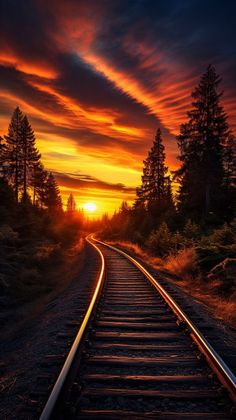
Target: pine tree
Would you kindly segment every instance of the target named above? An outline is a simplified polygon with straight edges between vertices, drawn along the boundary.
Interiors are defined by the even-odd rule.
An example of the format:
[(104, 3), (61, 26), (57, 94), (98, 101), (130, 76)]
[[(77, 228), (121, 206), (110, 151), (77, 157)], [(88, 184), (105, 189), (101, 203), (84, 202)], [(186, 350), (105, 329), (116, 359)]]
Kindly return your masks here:
[(11, 220), (15, 210), (15, 199), (13, 190), (8, 184), (6, 177), (0, 177), (0, 222), (2, 226), (5, 223), (9, 223)]
[(6, 152), (6, 145), (5, 145), (3, 137), (0, 136), (0, 177), (4, 177), (5, 175), (5, 168)]
[(198, 170), (200, 163), (201, 147), (199, 151), (199, 147), (198, 144), (192, 136), (190, 124), (182, 124), (180, 127), (180, 133), (177, 138), (178, 142), (178, 146), (180, 151), (179, 159), (182, 163), (181, 167), (175, 172), (175, 177), (179, 183), (178, 200), (178, 204), (179, 210), (184, 213), (191, 214), (195, 212), (198, 214), (201, 210), (203, 205), (201, 202), (201, 191), (199, 192)]
[(226, 211), (229, 217), (228, 220), (232, 219), (235, 215), (236, 201), (236, 140), (234, 136), (230, 133), (225, 145), (224, 150), (224, 165), (225, 175), (224, 179), (225, 195), (225, 199), (222, 204), (223, 209), (222, 210)]
[(23, 171), (22, 162), (22, 126), (23, 116), (21, 111), (19, 107), (17, 107), (14, 112), (8, 129), (8, 134), (9, 135), (5, 136), (6, 142), (6, 158), (8, 169), (7, 167), (8, 174), (10, 181), (13, 186), (15, 194), (15, 198), (18, 203), (19, 191), (22, 185), (22, 175)]
[(124, 200), (123, 200), (119, 209), (119, 213), (123, 215), (127, 215), (128, 214), (130, 209), (128, 203)]
[(102, 229), (107, 229), (109, 226), (110, 221), (109, 217), (107, 213), (105, 213), (102, 215), (101, 222), (101, 226), (104, 228)]
[(165, 194), (166, 208), (172, 210), (176, 209), (175, 208), (173, 196), (172, 189), (172, 185), (171, 178), (170, 176), (166, 176), (165, 179)]
[(67, 201), (67, 212), (71, 213), (75, 211), (76, 209), (76, 203), (74, 197), (72, 193), (70, 193), (70, 194)]
[(229, 135), (229, 133), (226, 115), (220, 103), (222, 92), (219, 92), (219, 85), (221, 81), (214, 68), (210, 65), (205, 73), (202, 77), (199, 84), (192, 94), (192, 110), (188, 112), (188, 122), (182, 125), (180, 129), (180, 134), (177, 138), (180, 152), (179, 158), (182, 163), (180, 169), (175, 173), (180, 184), (179, 193), (179, 207), (182, 212), (191, 216), (191, 213), (196, 219), (200, 217), (204, 219), (213, 213), (216, 214), (219, 208), (219, 203), (222, 199), (223, 195), (223, 182), (224, 178), (223, 155), (223, 147)]
[(162, 138), (161, 131), (162, 130), (158, 129), (156, 135), (153, 145), (150, 151), (149, 151), (147, 159), (144, 161), (144, 165), (142, 179), (142, 185), (137, 190), (137, 198), (135, 207), (144, 206), (148, 212), (155, 216), (166, 210), (167, 201), (167, 196), (171, 199), (172, 195), (171, 190), (170, 178), (166, 176), (168, 169), (165, 163), (165, 149), (162, 143)]
[(236, 188), (236, 139), (230, 132), (230, 134), (225, 144), (224, 153), (224, 162), (225, 168), (224, 166), (225, 172), (225, 180), (224, 180), (226, 188), (232, 187)]
[(58, 185), (53, 174), (50, 172), (47, 178), (45, 186), (45, 197), (44, 202), (49, 211), (53, 213), (60, 212), (62, 211), (62, 203), (61, 199), (60, 192)]
[(31, 173), (30, 181), (30, 185), (33, 189), (33, 204), (38, 206), (42, 208), (45, 202), (46, 196), (46, 183), (48, 176), (48, 174), (41, 162), (40, 161), (35, 163), (34, 162), (33, 167)]
[(23, 172), (23, 200), (25, 200), (27, 196), (27, 191), (29, 184), (30, 177), (30, 173), (34, 170), (35, 166), (39, 161), (41, 156), (38, 151), (35, 145), (35, 137), (34, 132), (28, 120), (27, 116), (24, 116), (22, 123), (22, 150)]

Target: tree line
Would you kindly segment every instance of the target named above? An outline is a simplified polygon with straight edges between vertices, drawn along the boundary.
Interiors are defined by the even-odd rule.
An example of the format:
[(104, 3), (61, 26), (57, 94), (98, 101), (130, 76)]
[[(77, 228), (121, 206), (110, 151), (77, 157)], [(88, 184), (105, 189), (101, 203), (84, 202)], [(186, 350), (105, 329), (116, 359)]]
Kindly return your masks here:
[(44, 167), (41, 161), (41, 156), (35, 144), (36, 140), (34, 132), (28, 120), (27, 116), (23, 114), (18, 106), (14, 111), (10, 122), (7, 135), (0, 137), (0, 171), (2, 187), (4, 183), (5, 189), (9, 187), (13, 190), (14, 194), (15, 204), (21, 202), (26, 204), (30, 202), (35, 206), (42, 208), (46, 208), (52, 212), (62, 212), (62, 201), (58, 185), (52, 172), (48, 172)]
[[(137, 189), (135, 202), (131, 208), (124, 202), (119, 210), (109, 221), (107, 217), (103, 218), (102, 225), (108, 227), (111, 232), (118, 232), (136, 240), (142, 240), (163, 223), (167, 223), (172, 231), (183, 228), (189, 219), (204, 228), (211, 226), (219, 225), (224, 221), (228, 222), (235, 217), (236, 187), (236, 141), (228, 123), (228, 119), (221, 102), (223, 94), (220, 89), (221, 78), (217, 74), (215, 68), (210, 65), (202, 76), (198, 85), (192, 93), (192, 107), (187, 113), (186, 122), (180, 126), (180, 131), (177, 138), (180, 166), (177, 171), (171, 172), (166, 164), (165, 147), (161, 129), (158, 128), (153, 144), (143, 164), (143, 173), (141, 179), (141, 184)], [(27, 118), (17, 106), (13, 113), (9, 126), (7, 134), (0, 138), (0, 169), (1, 197), (7, 202), (7, 194), (14, 193), (14, 203), (29, 203), (40, 209), (47, 209), (53, 214), (62, 212), (62, 202), (58, 185), (53, 174), (45, 169), (41, 161), (41, 155), (36, 146), (35, 134)], [(71, 193), (67, 202), (67, 213), (75, 213), (76, 205), (74, 197)], [(178, 187), (177, 193), (173, 194), (173, 182), (177, 183)]]
[[(186, 122), (180, 126), (180, 131), (177, 138), (180, 166), (177, 171), (171, 172), (166, 165), (165, 146), (160, 128), (158, 128), (153, 144), (144, 162), (141, 184), (137, 189), (135, 202), (131, 208), (124, 202), (119, 210), (107, 224), (107, 232), (114, 233), (121, 232), (121, 235), (141, 241), (158, 228), (162, 223), (166, 223), (175, 231), (184, 227), (189, 220), (196, 223), (204, 230), (232, 220), (235, 215), (236, 193), (236, 142), (233, 134), (229, 127), (227, 115), (221, 103), (223, 94), (220, 88), (221, 79), (213, 66), (209, 65), (206, 71), (202, 76), (198, 85), (192, 93), (192, 107), (187, 113)], [(177, 183), (178, 189), (173, 198), (173, 182)]]
[(11, 306), (33, 301), (53, 292), (60, 291), (68, 285), (74, 275), (75, 266), (82, 264), (84, 248), (83, 241), (85, 226), (83, 213), (76, 211), (75, 201), (71, 193), (68, 199), (67, 211), (63, 212), (60, 190), (53, 173), (46, 170), (42, 163), (40, 153), (36, 146), (36, 136), (27, 118), (17, 106), (13, 113), (7, 133), (0, 140), (0, 282), (2, 314)]

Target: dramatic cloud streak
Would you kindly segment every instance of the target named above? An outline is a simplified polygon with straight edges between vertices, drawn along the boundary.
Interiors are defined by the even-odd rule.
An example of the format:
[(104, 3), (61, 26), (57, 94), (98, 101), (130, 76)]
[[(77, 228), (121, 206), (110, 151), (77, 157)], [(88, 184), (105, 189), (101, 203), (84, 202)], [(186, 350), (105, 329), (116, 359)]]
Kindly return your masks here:
[[(235, 73), (236, 69), (235, 50), (236, 29), (234, 22), (236, 6), (234, 1), (227, 1), (227, 8), (220, 1), (184, 0), (153, 1), (149, 0), (132, 1), (117, 0), (96, 2), (92, 0), (83, 1), (69, 0), (27, 0), (20, 2), (9, 0), (0, 4), (0, 132), (5, 133), (13, 108), (18, 105), (27, 113), (38, 137), (38, 145), (42, 151), (44, 162), (49, 169), (58, 172), (57, 176), (65, 197), (70, 189), (78, 192), (78, 201), (83, 201), (93, 195), (100, 199), (103, 207), (112, 210), (123, 197), (132, 200), (134, 193), (134, 186), (138, 184), (142, 163), (158, 126), (162, 128), (166, 146), (168, 163), (172, 168), (177, 166), (175, 136), (178, 131), (179, 124), (185, 120), (187, 110), (191, 101), (191, 91), (207, 65), (211, 62), (223, 76), (224, 104), (232, 128), (236, 130), (236, 115), (235, 102), (236, 90)], [(90, 174), (85, 180), (76, 175), (79, 171)], [(108, 173), (113, 183), (107, 182)], [(121, 183), (128, 186), (117, 187)]]

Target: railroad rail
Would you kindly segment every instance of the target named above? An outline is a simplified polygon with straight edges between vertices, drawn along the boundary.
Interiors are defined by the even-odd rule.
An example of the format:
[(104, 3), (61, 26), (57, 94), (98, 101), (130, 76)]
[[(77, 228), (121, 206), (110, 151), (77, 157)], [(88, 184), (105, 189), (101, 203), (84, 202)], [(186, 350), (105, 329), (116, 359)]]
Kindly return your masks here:
[(141, 419), (146, 417), (156, 419), (228, 419), (235, 418), (236, 386), (236, 378), (221, 358), (175, 301), (149, 272), (134, 258), (113, 246), (88, 236), (88, 241), (101, 256), (101, 268), (97, 285), (83, 321), (63, 367), (41, 415), (39, 420), (92, 418), (113, 419)]

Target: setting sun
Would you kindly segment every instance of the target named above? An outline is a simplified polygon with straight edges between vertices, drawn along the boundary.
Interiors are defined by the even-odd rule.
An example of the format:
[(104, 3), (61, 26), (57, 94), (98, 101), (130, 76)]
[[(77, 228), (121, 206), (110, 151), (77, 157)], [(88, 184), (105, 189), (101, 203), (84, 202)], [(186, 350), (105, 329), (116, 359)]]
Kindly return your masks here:
[(97, 205), (95, 203), (89, 202), (87, 203), (82, 207), (87, 211), (90, 212), (95, 212), (97, 208)]

